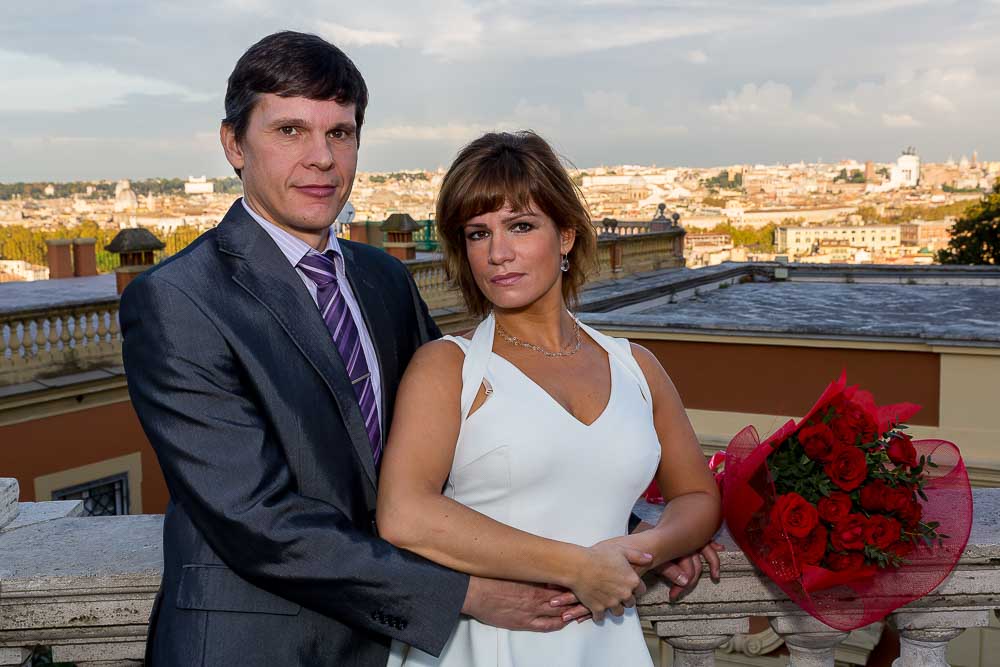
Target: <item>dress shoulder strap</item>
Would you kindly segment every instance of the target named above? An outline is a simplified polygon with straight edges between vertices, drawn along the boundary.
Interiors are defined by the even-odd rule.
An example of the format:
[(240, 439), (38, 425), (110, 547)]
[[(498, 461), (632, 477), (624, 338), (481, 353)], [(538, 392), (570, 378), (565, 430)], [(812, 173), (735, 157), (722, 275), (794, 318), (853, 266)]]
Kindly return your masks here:
[(577, 320), (584, 331), (607, 351), (611, 357), (617, 361), (633, 378), (636, 382), (644, 399), (651, 405), (651, 392), (644, 373), (632, 353), (631, 344), (628, 339), (610, 337)]
[(466, 356), (463, 366), (462, 374), (461, 417), (463, 426), (468, 416), (487, 371), (488, 362), (491, 357), (495, 332), (493, 315), (491, 314), (479, 324), (471, 340), (448, 336), (465, 351)]

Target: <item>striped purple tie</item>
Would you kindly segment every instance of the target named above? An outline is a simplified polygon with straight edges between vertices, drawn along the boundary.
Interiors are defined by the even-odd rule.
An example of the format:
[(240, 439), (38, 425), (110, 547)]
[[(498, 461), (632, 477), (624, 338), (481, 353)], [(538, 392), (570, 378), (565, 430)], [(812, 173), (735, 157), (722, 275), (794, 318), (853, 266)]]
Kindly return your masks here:
[(299, 267), (317, 286), (317, 301), (320, 312), (344, 363), (364, 418), (366, 430), (372, 447), (375, 463), (378, 464), (382, 448), (381, 434), (372, 378), (362, 346), (358, 326), (351, 314), (346, 301), (339, 287), (333, 257), (335, 253), (331, 250), (326, 254), (310, 253), (300, 260)]

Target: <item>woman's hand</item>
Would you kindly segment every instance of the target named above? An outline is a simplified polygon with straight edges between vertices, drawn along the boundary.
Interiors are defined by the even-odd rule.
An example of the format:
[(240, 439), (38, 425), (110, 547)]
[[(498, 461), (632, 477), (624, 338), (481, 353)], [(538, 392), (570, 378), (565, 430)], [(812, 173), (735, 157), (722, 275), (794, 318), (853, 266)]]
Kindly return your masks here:
[(621, 617), (625, 607), (634, 607), (636, 590), (642, 585), (639, 573), (651, 565), (653, 556), (629, 545), (624, 538), (613, 538), (599, 543), (582, 551), (582, 557), (569, 586), (581, 604), (588, 608), (595, 620), (603, 620), (606, 611)]
[(717, 583), (720, 576), (720, 561), (718, 553), (724, 550), (723, 546), (715, 542), (710, 542), (697, 552), (662, 564), (652, 569), (657, 575), (671, 583), (669, 597), (671, 601), (675, 601), (692, 590), (696, 586), (703, 571), (702, 558), (708, 563), (711, 579)]

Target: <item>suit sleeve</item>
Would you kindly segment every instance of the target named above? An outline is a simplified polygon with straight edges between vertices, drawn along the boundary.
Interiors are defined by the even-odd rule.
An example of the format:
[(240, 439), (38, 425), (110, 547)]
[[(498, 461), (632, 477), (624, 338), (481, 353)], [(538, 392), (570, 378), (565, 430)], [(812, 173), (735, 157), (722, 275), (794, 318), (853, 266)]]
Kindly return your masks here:
[(154, 274), (140, 277), (124, 292), (120, 307), (124, 360), (131, 400), (157, 455), (174, 502), (182, 506), (215, 552), (237, 574), (258, 587), (353, 626), (396, 638), (437, 656), (457, 623), (468, 585), (468, 577), (439, 566), (355, 528), (349, 517), (332, 505), (297, 493), (292, 473), (257, 404), (240, 379), (244, 371), (213, 321), (183, 290)]

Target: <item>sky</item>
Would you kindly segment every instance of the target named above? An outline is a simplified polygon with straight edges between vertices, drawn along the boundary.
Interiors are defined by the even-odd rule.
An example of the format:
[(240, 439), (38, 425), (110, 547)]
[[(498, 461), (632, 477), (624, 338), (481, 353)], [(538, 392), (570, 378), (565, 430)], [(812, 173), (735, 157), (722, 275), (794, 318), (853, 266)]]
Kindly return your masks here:
[(488, 130), (532, 128), (545, 136), (570, 163), (580, 167), (626, 164), (690, 166), (855, 160), (892, 161), (906, 146), (915, 146), (925, 161), (941, 161), (977, 150), (981, 159), (1000, 159), (1000, 0), (760, 0), (753, 2), (730, 0), (410, 0), (349, 3), (324, 0), (39, 0), (0, 3), (0, 182), (230, 175), (217, 138), (227, 77), (244, 49), (266, 34), (288, 28), (322, 35), (345, 50), (366, 77), (371, 97), (360, 149), (359, 170), (445, 169), (462, 145)]

